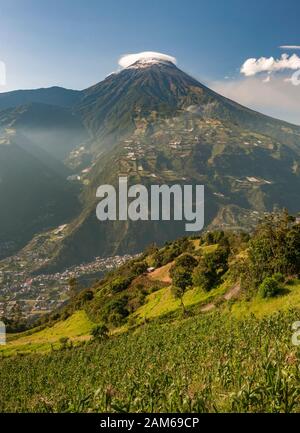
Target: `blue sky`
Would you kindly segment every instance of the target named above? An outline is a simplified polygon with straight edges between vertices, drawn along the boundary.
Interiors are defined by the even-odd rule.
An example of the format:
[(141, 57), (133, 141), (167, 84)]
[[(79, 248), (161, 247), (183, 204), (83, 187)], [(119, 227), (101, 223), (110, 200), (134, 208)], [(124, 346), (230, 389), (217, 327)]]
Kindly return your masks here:
[[(144, 51), (158, 51), (175, 56), (178, 61), (178, 66), (225, 94), (236, 91), (228, 88), (228, 81), (233, 87), (236, 82), (241, 85), (240, 80), (247, 82), (249, 78), (242, 77), (239, 71), (244, 61), (251, 57), (258, 58), (262, 56), (278, 58), (284, 52), (279, 45), (300, 45), (299, 19), (300, 13), (300, 3), (296, 0), (275, 1), (267, 0), (254, 0), (250, 1), (236, 0), (150, 0), (113, 0), (107, 1), (97, 0), (0, 0), (0, 60), (6, 64), (7, 84), (1, 87), (0, 92), (20, 88), (32, 88), (59, 85), (71, 88), (82, 89), (101, 80), (111, 72), (117, 69), (118, 58), (123, 54)], [(284, 117), (284, 113), (277, 114), (277, 108), (261, 108), (265, 111)], [(288, 51), (289, 56), (296, 51)], [(256, 75), (251, 80), (258, 80)]]

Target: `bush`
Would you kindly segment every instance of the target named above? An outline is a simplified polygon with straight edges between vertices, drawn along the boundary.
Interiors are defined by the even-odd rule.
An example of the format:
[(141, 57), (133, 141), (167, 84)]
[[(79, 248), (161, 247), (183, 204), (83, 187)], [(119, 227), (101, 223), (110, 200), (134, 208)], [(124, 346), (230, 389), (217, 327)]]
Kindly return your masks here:
[(148, 265), (145, 261), (138, 261), (133, 264), (131, 268), (131, 273), (133, 277), (136, 277), (142, 274), (147, 271)]
[(131, 280), (127, 278), (121, 277), (116, 277), (110, 284), (110, 289), (113, 293), (117, 293), (127, 289), (131, 282)]
[(107, 327), (104, 323), (100, 323), (100, 324), (95, 325), (92, 330), (92, 336), (95, 338), (93, 339), (102, 340), (108, 338), (108, 333), (109, 331)]
[(279, 283), (284, 283), (285, 279), (284, 275), (283, 274), (278, 272), (279, 273), (275, 273), (273, 276), (274, 279)]
[(280, 288), (279, 282), (274, 276), (272, 277), (266, 277), (259, 287), (259, 294), (261, 298), (270, 298), (274, 297), (279, 294)]
[(59, 342), (63, 348), (66, 348), (69, 340), (69, 337), (68, 337), (62, 336), (64, 337), (60, 337)]

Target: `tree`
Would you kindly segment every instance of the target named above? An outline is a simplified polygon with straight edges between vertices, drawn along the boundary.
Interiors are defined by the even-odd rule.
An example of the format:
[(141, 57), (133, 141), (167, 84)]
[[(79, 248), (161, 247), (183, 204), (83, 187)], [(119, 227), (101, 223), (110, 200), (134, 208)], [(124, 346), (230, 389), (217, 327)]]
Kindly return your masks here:
[(198, 266), (194, 269), (192, 277), (193, 284), (198, 287), (202, 287), (204, 291), (208, 291), (212, 289), (212, 288), (215, 284), (217, 279), (215, 270), (210, 267), (206, 262), (205, 260), (201, 260)]
[(79, 285), (77, 279), (75, 277), (71, 277), (69, 280), (69, 289), (71, 297), (75, 297), (79, 290)]
[(140, 275), (147, 271), (148, 265), (146, 261), (138, 261), (133, 264), (131, 268), (131, 273), (133, 277), (139, 276)]
[(131, 279), (129, 278), (123, 277), (121, 276), (114, 279), (114, 280), (110, 282), (110, 288), (111, 292), (116, 293), (123, 291), (127, 289), (131, 282)]
[(229, 249), (225, 246), (220, 246), (214, 251), (210, 253), (205, 254), (201, 259), (197, 267), (195, 267), (192, 276), (194, 285), (201, 287), (206, 291), (212, 290), (213, 286), (219, 283), (223, 274), (228, 270), (228, 263)]
[(249, 243), (249, 248), (248, 253), (249, 261), (246, 278), (248, 286), (254, 288), (259, 286), (266, 277), (271, 276), (276, 273), (281, 273), (285, 276), (292, 275), (299, 275), (300, 271), (300, 225), (296, 223), (295, 218), (291, 217), (286, 210), (281, 212), (268, 215), (261, 224), (259, 224), (252, 238)]
[(181, 305), (183, 309), (183, 312), (185, 312), (185, 307), (183, 301), (183, 297), (188, 287), (192, 286), (192, 281), (191, 272), (181, 266), (178, 266), (174, 268), (172, 276), (172, 291), (175, 297), (180, 299)]
[(198, 264), (198, 260), (192, 255), (188, 253), (185, 253), (178, 257), (175, 262), (175, 266), (180, 266), (191, 272), (197, 265)]

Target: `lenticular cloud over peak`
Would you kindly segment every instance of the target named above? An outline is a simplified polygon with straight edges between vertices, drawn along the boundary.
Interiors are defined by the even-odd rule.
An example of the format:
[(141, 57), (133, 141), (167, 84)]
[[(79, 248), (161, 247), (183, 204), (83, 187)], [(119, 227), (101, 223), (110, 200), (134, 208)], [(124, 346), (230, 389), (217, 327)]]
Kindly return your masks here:
[(150, 61), (148, 62), (155, 61), (160, 62), (166, 61), (171, 62), (175, 64), (177, 63), (177, 61), (175, 57), (165, 54), (157, 52), (145, 51), (146, 52), (142, 52), (133, 54), (127, 54), (122, 56), (119, 60), (119, 65), (123, 68), (129, 67), (130, 66), (138, 61), (146, 61), (144, 62)]

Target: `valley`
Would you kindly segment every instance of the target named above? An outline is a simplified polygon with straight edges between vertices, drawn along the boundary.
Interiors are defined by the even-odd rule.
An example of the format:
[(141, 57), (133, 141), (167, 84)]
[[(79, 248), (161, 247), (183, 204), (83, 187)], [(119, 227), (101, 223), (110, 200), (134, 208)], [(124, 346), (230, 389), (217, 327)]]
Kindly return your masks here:
[(7, 261), (3, 263), (0, 269), (0, 282), (1, 286), (0, 307), (0, 316), (5, 317), (7, 319), (15, 318), (32, 322), (42, 316), (60, 308), (67, 303), (73, 294), (70, 288), (70, 281), (75, 279), (78, 286), (76, 290), (80, 290), (94, 283), (98, 280), (107, 272), (121, 265), (131, 258), (131, 255), (108, 257), (106, 258), (96, 257), (93, 262), (86, 263), (67, 269), (60, 273), (31, 275), (28, 271), (30, 267), (26, 261), (34, 258), (29, 254), (25, 257), (21, 255), (12, 257)]

